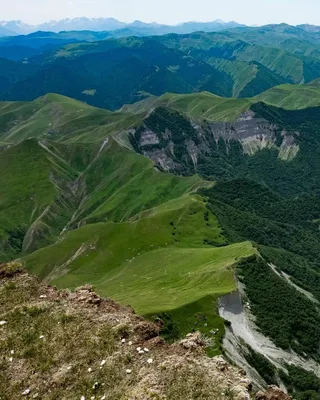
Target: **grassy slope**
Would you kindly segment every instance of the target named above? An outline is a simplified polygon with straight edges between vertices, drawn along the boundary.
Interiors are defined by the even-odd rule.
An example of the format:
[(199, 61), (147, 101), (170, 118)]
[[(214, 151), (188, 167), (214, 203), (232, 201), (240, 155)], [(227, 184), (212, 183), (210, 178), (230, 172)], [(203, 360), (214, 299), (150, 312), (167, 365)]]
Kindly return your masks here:
[(170, 313), (178, 331), (177, 336), (186, 334), (194, 329), (198, 329), (209, 336), (212, 329), (218, 329), (216, 346), (212, 350), (214, 354), (219, 352), (219, 340), (224, 333), (223, 320), (217, 315), (217, 302), (219, 297), (236, 289), (233, 266), (239, 258), (249, 256), (253, 252), (251, 243), (247, 242), (218, 248), (163, 248), (146, 253), (138, 257), (130, 263), (126, 263), (105, 278), (101, 284), (95, 285), (100, 293), (105, 293), (123, 304), (131, 304), (139, 314), (151, 316), (163, 313)]
[(25, 141), (2, 152), (0, 158), (0, 166), (1, 170), (0, 181), (1, 192), (0, 197), (0, 232), (1, 248), (0, 252), (1, 256), (7, 258), (13, 248), (21, 251), (23, 235), (21, 237), (20, 230), (25, 234), (27, 229), (44, 211), (48, 207), (56, 200), (62, 189), (54, 182), (55, 178), (62, 185), (69, 185), (76, 173), (73, 169), (56, 158), (50, 155), (38, 144), (35, 139)]
[(299, 59), (288, 53), (282, 50), (274, 48), (267, 48), (262, 46), (258, 46), (254, 45), (246, 48), (244, 52), (239, 52), (238, 57), (240, 60), (249, 62), (254, 61), (259, 62), (267, 68), (276, 73), (284, 78), (292, 80), (292, 82), (296, 83), (300, 83), (304, 80), (303, 71), (303, 62)]
[(193, 196), (182, 197), (152, 210), (143, 212), (135, 222), (113, 223), (114, 222), (90, 224), (71, 232), (67, 233), (61, 242), (32, 254), (26, 258), (28, 267), (34, 272), (43, 277), (50, 275), (57, 277), (61, 275), (59, 268), (52, 272), (57, 265), (61, 265), (67, 262), (83, 243), (86, 247), (86, 251), (72, 263), (64, 273), (68, 272), (71, 278), (75, 280), (76, 285), (82, 280), (86, 280), (92, 275), (92, 279), (98, 284), (106, 274), (132, 259), (144, 253), (155, 249), (174, 245), (178, 247), (204, 247), (203, 241), (205, 237), (223, 244), (224, 240), (218, 227), (216, 218), (211, 214), (208, 222), (213, 227), (207, 227), (207, 222), (204, 218), (205, 206), (201, 200)]
[(238, 258), (252, 254), (253, 250), (250, 242), (224, 247), (212, 247), (208, 243), (222, 246), (225, 242), (215, 216), (208, 212), (200, 196), (186, 195), (143, 212), (131, 222), (121, 223), (99, 223), (88, 225), (66, 234), (62, 240), (56, 244), (33, 253), (25, 258), (27, 268), (34, 273), (62, 287), (75, 287), (88, 282), (94, 284), (99, 293), (112, 297), (124, 304), (130, 303), (139, 313), (149, 315), (154, 313), (171, 311), (180, 334), (189, 332), (197, 321), (195, 317), (196, 313), (202, 311), (208, 320), (207, 327), (201, 325), (200, 329), (207, 332), (215, 328), (219, 329), (219, 338), (223, 331), (223, 321), (216, 315), (215, 304), (219, 295), (232, 291), (235, 287), (232, 266)]
[(145, 210), (182, 195), (187, 192), (193, 191), (202, 186), (207, 185), (199, 176), (184, 177), (163, 173), (154, 168), (154, 164), (146, 158), (121, 147), (117, 143), (110, 141), (105, 149), (96, 160), (88, 168), (84, 174), (88, 195), (75, 216), (75, 220), (85, 219), (86, 223), (102, 221), (106, 219), (114, 221), (124, 221)]
[(212, 65), (216, 66), (219, 71), (224, 72), (232, 77), (233, 83), (233, 90), (232, 97), (237, 98), (243, 98), (255, 96), (273, 87), (287, 82), (289, 80), (280, 76), (261, 64), (256, 62), (247, 62), (234, 59), (231, 60), (222, 58), (208, 57), (208, 58), (204, 56), (205, 61)]
[[(269, 88), (282, 83), (295, 83), (310, 82), (319, 76), (318, 48), (314, 36), (304, 33), (300, 30), (293, 28), (291, 33), (280, 31), (275, 27), (265, 30), (257, 28), (251, 31), (235, 30), (217, 33), (196, 33), (182, 36), (166, 35), (158, 39), (167, 46), (181, 50), (214, 66), (231, 77), (233, 81), (233, 96), (245, 97), (249, 95), (256, 95)], [(254, 63), (259, 63), (263, 68), (258, 77)], [(294, 43), (290, 47), (288, 44), (291, 40), (304, 43), (302, 47)], [(301, 41), (301, 35), (306, 38)], [(248, 85), (250, 90), (244, 89)]]
[(218, 248), (164, 248), (148, 252), (136, 258), (131, 262), (126, 262), (118, 269), (104, 278), (102, 282), (97, 285), (98, 290), (111, 296), (123, 303), (130, 303), (139, 313), (148, 314), (172, 310), (197, 301), (208, 295), (220, 295), (230, 292), (236, 288), (233, 276), (233, 269), (228, 267), (232, 266), (237, 258), (249, 255), (252, 251), (251, 243), (247, 242)]
[(302, 109), (304, 108), (320, 106), (320, 91), (317, 86), (307, 85), (291, 85), (287, 84), (275, 87), (267, 91), (256, 97), (256, 99), (265, 103), (287, 109)]
[[(218, 339), (223, 332), (223, 322), (216, 314), (215, 305), (218, 295), (234, 290), (233, 272), (228, 267), (235, 263), (237, 257), (246, 256), (252, 252), (251, 244), (240, 244), (234, 247), (212, 247), (226, 244), (215, 216), (208, 212), (202, 198), (190, 193), (198, 188), (209, 185), (199, 177), (180, 177), (156, 171), (151, 161), (110, 141), (99, 154), (99, 145), (92, 148), (78, 144), (67, 144), (47, 142), (45, 149), (34, 139), (25, 141), (4, 151), (1, 158), (3, 165), (2, 183), (3, 192), (0, 219), (3, 229), (12, 229), (13, 239), (6, 238), (11, 245), (18, 245), (15, 230), (20, 227), (29, 232), (30, 250), (34, 249), (32, 242), (33, 237), (43, 246), (48, 235), (57, 238), (66, 221), (70, 218), (76, 205), (68, 203), (67, 195), (57, 202), (64, 192), (64, 186), (72, 186), (75, 179), (86, 188), (86, 193), (74, 221), (79, 223), (108, 220), (112, 222), (89, 224), (65, 234), (54, 244), (32, 253), (25, 258), (28, 269), (40, 276), (64, 287), (74, 287), (87, 282), (93, 282), (100, 292), (114, 297), (124, 303), (129, 302), (142, 314), (173, 310), (174, 320), (178, 325), (180, 334), (187, 333), (197, 322), (195, 315), (200, 309), (206, 316), (208, 323), (202, 330), (219, 329)], [(152, 296), (158, 284), (163, 285), (167, 294), (162, 298)], [(154, 278), (149, 281), (145, 272), (148, 267)], [(48, 206), (51, 211), (40, 217)], [(17, 251), (22, 250), (22, 235), (19, 245)], [(5, 256), (10, 255), (4, 246)], [(136, 275), (146, 277), (137, 280)], [(121, 283), (124, 275), (127, 283)], [(220, 342), (216, 342), (216, 353)]]
[[(208, 320), (207, 326), (200, 327), (205, 331), (218, 328), (220, 333), (217, 338), (223, 333), (223, 322), (217, 315), (214, 306), (219, 295), (234, 289), (233, 272), (228, 267), (235, 263), (237, 257), (249, 255), (252, 251), (251, 244), (240, 244), (234, 247), (211, 247), (226, 244), (215, 216), (209, 213), (201, 197), (191, 194), (195, 189), (208, 184), (198, 177), (180, 177), (156, 171), (151, 161), (124, 148), (111, 140), (99, 154), (99, 146), (90, 147), (77, 144), (68, 144), (45, 142), (45, 149), (34, 139), (25, 141), (4, 151), (1, 158), (3, 165), (3, 211), (0, 215), (2, 226), (14, 229), (21, 226), (26, 230), (49, 205), (51, 212), (33, 225), (39, 241), (44, 244), (41, 232), (45, 231), (45, 224), (52, 232), (63, 227), (59, 220), (64, 212), (65, 200), (54, 206), (65, 185), (69, 186), (76, 179), (86, 187), (86, 194), (74, 221), (79, 223), (108, 220), (113, 222), (89, 224), (65, 234), (57, 243), (26, 256), (27, 267), (36, 274), (61, 286), (74, 287), (87, 282), (93, 282), (100, 292), (112, 296), (125, 303), (129, 302), (144, 314), (173, 310), (173, 317), (180, 333), (188, 333), (197, 322), (195, 314), (201, 310)], [(158, 284), (163, 285), (167, 294), (161, 298), (152, 296)], [(153, 279), (147, 279), (146, 270), (148, 266)], [(137, 280), (136, 275), (146, 277)], [(121, 283), (124, 275), (127, 283)], [(169, 270), (167, 281), (165, 270)], [(219, 346), (216, 341), (215, 353)]]
[(196, 118), (200, 117), (212, 121), (232, 121), (243, 112), (249, 108), (252, 103), (262, 101), (268, 104), (289, 109), (297, 109), (315, 106), (319, 106), (320, 91), (315, 81), (315, 84), (301, 85), (281, 85), (268, 90), (260, 95), (253, 98), (240, 99), (224, 98), (205, 92), (184, 95), (180, 94), (167, 93), (159, 97), (152, 96), (140, 102), (131, 105), (127, 105), (122, 108), (122, 112), (113, 113), (106, 110), (95, 108), (83, 103), (60, 95), (50, 94), (31, 102), (0, 102), (0, 144), (15, 143), (30, 137), (39, 137), (66, 143), (77, 143), (98, 142), (103, 140), (110, 135), (116, 135), (140, 124), (142, 119), (142, 113), (148, 112), (151, 108), (162, 106), (169, 107), (185, 113), (191, 117)]
[(236, 117), (249, 108), (250, 104), (250, 99), (241, 99), (223, 98), (212, 94), (208, 92), (202, 92), (193, 94), (181, 95), (168, 93), (159, 97), (152, 97), (132, 105), (127, 105), (122, 108), (123, 111), (140, 112), (146, 111), (150, 108), (164, 106), (183, 112), (194, 118), (201, 117), (209, 120), (222, 121), (228, 121), (236, 119)]
[(136, 115), (113, 113), (109, 111), (92, 107), (84, 103), (70, 98), (55, 94), (50, 94), (30, 102), (0, 102), (0, 127), (1, 131), (0, 138), (2, 142), (15, 143), (29, 137), (44, 137), (54, 140), (74, 142), (88, 142), (99, 141), (103, 139), (111, 133), (127, 129), (139, 122), (140, 117)]
[(173, 198), (181, 196), (207, 184), (198, 176), (184, 178), (156, 171), (150, 160), (124, 148), (111, 139), (102, 150), (101, 144), (65, 144), (46, 141), (41, 143), (34, 139), (30, 139), (5, 149), (0, 154), (0, 164), (2, 172), (0, 179), (1, 188), (0, 203), (0, 238), (1, 258), (8, 259), (17, 251), (29, 252), (35, 249), (34, 244), (38, 242), (38, 248), (54, 241), (66, 225), (71, 225), (108, 220), (115, 221), (125, 220), (149, 208), (154, 207)]
[(207, 62), (216, 66), (219, 70), (224, 72), (231, 76), (234, 81), (233, 92), (233, 97), (238, 97), (241, 92), (246, 86), (250, 82), (256, 77), (257, 73), (257, 66), (249, 63), (237, 60), (231, 60), (220, 58), (214, 58), (207, 60)]
[(247, 110), (252, 104), (259, 102), (264, 102), (267, 104), (291, 110), (307, 108), (308, 107), (316, 107), (320, 105), (320, 91), (316, 81), (314, 84), (300, 85), (283, 84), (270, 89), (263, 93), (253, 98), (240, 99), (224, 98), (205, 92), (183, 95), (168, 93), (159, 97), (152, 96), (140, 102), (130, 105), (126, 105), (121, 110), (136, 113), (145, 112), (151, 108), (162, 106), (168, 107), (184, 113), (193, 118), (202, 118), (211, 121), (233, 121), (243, 112)]

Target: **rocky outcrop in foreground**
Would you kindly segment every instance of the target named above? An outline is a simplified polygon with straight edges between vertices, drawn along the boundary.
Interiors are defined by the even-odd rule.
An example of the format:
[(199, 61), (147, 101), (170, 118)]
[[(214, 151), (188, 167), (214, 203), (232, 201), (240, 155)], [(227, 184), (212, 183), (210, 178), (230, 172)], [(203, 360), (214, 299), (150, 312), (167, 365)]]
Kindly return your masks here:
[[(0, 396), (1, 400), (22, 398), (33, 399), (98, 399), (105, 400), (125, 399), (140, 400), (155, 399), (226, 399), (243, 400), (250, 399), (252, 387), (244, 372), (228, 364), (222, 357), (208, 358), (205, 354), (205, 340), (200, 333), (191, 334), (179, 343), (170, 346), (159, 336), (160, 326), (145, 320), (139, 316), (129, 307), (123, 307), (108, 299), (103, 299), (95, 293), (90, 286), (81, 287), (74, 292), (47, 286), (36, 278), (24, 272), (20, 265), (12, 263), (0, 266), (0, 370)], [(271, 393), (270, 388), (265, 394), (257, 393), (257, 400), (288, 399)]]
[(281, 390), (281, 389), (273, 385), (271, 387), (270, 385), (266, 392), (260, 392), (256, 393), (255, 398), (257, 400), (291, 400), (292, 398)]

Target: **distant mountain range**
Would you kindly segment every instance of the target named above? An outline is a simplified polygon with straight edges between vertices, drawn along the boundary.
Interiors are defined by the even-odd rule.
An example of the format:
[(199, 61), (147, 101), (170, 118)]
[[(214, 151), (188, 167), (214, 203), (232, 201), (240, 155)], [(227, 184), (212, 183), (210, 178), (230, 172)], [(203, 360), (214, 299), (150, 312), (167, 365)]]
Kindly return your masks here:
[[(4, 21), (0, 21), (0, 37), (9, 36), (26, 35), (40, 31), (47, 32), (79, 31), (110, 32), (110, 37), (121, 37), (133, 35), (141, 36), (160, 35), (172, 33), (181, 34), (189, 34), (197, 31), (212, 32), (216, 32), (236, 28), (250, 28), (246, 25), (235, 22), (236, 21), (225, 22), (219, 19), (209, 22), (203, 22), (191, 21), (175, 25), (171, 25), (159, 24), (155, 22), (147, 23), (137, 20), (131, 23), (127, 23), (119, 21), (113, 18), (95, 18), (79, 17), (81, 18), (54, 20), (37, 25), (30, 25), (20, 20)], [(295, 26), (305, 31), (312, 33), (316, 33), (320, 32), (320, 26), (305, 24)], [(251, 26), (254, 28), (258, 28), (258, 26)]]
[(140, 21), (135, 21), (131, 23), (127, 23), (121, 22), (113, 18), (91, 18), (81, 17), (83, 18), (65, 19), (57, 21), (52, 21), (37, 25), (29, 25), (19, 20), (15, 21), (0, 21), (0, 36), (22, 35), (32, 33), (38, 31), (47, 31), (54, 32), (80, 30), (103, 31), (111, 31), (128, 29), (132, 29), (138, 32), (149, 34), (182, 33), (190, 33), (196, 31), (218, 31), (238, 27), (245, 26), (233, 21), (229, 22), (218, 20), (211, 22), (188, 22), (173, 26), (154, 23), (147, 23)]
[(320, 33), (308, 31), (300, 27), (282, 24), (259, 27), (240, 27), (218, 32), (197, 32), (190, 34), (172, 34), (152, 36), (133, 35), (128, 34), (135, 28), (110, 31), (88, 31), (38, 32), (27, 35), (0, 38), (0, 100), (12, 101), (16, 100), (28, 101), (52, 92), (78, 99), (94, 106), (114, 110), (121, 108), (125, 104), (133, 103), (151, 96), (160, 96), (167, 92), (181, 94), (207, 91), (222, 97), (244, 98), (257, 96), (269, 89), (282, 84), (295, 84), (310, 83), (320, 77)]

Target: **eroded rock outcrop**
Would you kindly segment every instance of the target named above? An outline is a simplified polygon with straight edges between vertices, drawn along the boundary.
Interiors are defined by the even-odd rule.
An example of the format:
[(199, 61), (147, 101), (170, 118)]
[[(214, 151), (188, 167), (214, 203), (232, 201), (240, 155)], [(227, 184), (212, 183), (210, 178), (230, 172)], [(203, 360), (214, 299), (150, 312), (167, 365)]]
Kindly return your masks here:
[(289, 132), (284, 128), (257, 115), (251, 110), (245, 111), (235, 122), (208, 122), (204, 121), (197, 123), (174, 111), (171, 113), (164, 109), (160, 108), (154, 110), (139, 129), (131, 134), (135, 149), (152, 160), (160, 168), (165, 171), (188, 172), (193, 172), (197, 171), (198, 162), (220, 153), (227, 157), (231, 153), (234, 142), (238, 143), (243, 154), (254, 155), (257, 151), (267, 148), (273, 148), (278, 150), (278, 158), (285, 160), (291, 160), (296, 156), (299, 150), (299, 146), (296, 141), (299, 132)]

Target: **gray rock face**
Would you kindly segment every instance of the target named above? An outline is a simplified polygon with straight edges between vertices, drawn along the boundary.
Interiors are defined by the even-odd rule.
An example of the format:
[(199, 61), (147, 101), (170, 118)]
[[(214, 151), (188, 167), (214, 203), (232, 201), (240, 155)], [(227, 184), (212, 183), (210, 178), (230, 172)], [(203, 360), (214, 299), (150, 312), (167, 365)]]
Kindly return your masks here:
[[(284, 159), (293, 158), (297, 153), (299, 149), (295, 143), (294, 137), (285, 130), (281, 130), (278, 126), (262, 118), (255, 117), (255, 113), (249, 110), (240, 116), (236, 122), (232, 123), (225, 123), (221, 122), (209, 124), (212, 133), (217, 140), (221, 137), (226, 141), (233, 140), (239, 140), (242, 145), (244, 153), (252, 155), (264, 148), (268, 148), (277, 147), (277, 135), (281, 134), (282, 142), (279, 149), (283, 149), (279, 153), (279, 157)], [(290, 152), (291, 148), (295, 151)]]
[(148, 129), (146, 130), (145, 130), (141, 136), (140, 143), (138, 144), (142, 147), (146, 146), (147, 145), (157, 145), (161, 142), (160, 141), (157, 135), (157, 134), (152, 131)]
[[(299, 147), (295, 140), (295, 135), (299, 135), (299, 132), (288, 132), (275, 124), (256, 116), (252, 110), (249, 110), (244, 113), (233, 123), (221, 122), (202, 124), (191, 121), (192, 126), (196, 134), (197, 140), (193, 140), (186, 138), (178, 143), (173, 141), (172, 132), (167, 128), (161, 133), (152, 130), (146, 127), (140, 134), (139, 143), (139, 147), (142, 154), (154, 161), (157, 166), (166, 171), (178, 171), (186, 168), (186, 164), (189, 171), (195, 172), (197, 168), (198, 162), (200, 156), (210, 157), (215, 150), (216, 145), (221, 138), (225, 141), (227, 154), (229, 149), (231, 140), (239, 141), (242, 148), (243, 154), (253, 155), (259, 151), (266, 148), (274, 148), (278, 150), (280, 159), (287, 160), (293, 159), (299, 151)], [(181, 143), (183, 143), (183, 150), (181, 150)]]
[(179, 169), (179, 164), (175, 163), (172, 157), (169, 156), (164, 148), (160, 149), (155, 149), (151, 151), (143, 151), (143, 155), (144, 155), (149, 158), (158, 166), (163, 170), (166, 171), (171, 171)]

